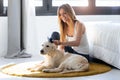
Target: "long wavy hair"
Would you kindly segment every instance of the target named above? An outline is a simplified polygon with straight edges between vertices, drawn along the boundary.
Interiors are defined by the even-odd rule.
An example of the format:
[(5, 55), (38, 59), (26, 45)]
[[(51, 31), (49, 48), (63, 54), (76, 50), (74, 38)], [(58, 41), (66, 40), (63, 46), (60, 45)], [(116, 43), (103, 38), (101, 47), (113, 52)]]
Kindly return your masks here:
[(70, 26), (70, 29), (73, 29), (74, 28), (74, 24), (73, 23), (76, 19), (75, 13), (72, 7), (68, 4), (64, 4), (60, 6), (59, 5), (57, 12), (58, 19), (60, 30), (60, 40), (61, 42), (65, 42), (66, 40), (67, 31), (66, 33), (67, 27), (68, 25), (61, 20), (60, 17), (60, 9), (64, 9), (64, 10), (66, 13), (70, 18), (70, 24), (69, 22)]

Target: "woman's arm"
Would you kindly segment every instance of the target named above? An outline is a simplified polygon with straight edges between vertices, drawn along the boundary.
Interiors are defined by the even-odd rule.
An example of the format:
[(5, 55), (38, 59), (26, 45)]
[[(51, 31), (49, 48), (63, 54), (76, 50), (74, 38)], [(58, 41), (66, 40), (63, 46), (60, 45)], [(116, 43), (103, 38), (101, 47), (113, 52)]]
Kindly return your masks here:
[(74, 33), (75, 39), (74, 41), (61, 42), (58, 40), (54, 40), (53, 42), (57, 45), (70, 46), (79, 46), (80, 45), (80, 41), (82, 37), (82, 35), (83, 35), (85, 31), (85, 26), (84, 28), (83, 24), (78, 21), (75, 23), (76, 29), (75, 27), (76, 31), (75, 29), (76, 33), (75, 35)]
[(80, 41), (82, 37), (83, 33), (84, 35), (85, 29), (85, 28), (83, 24), (78, 21), (75, 23), (75, 27), (77, 27), (75, 29), (77, 30), (73, 30), (77, 32), (76, 33), (75, 35), (74, 33), (75, 39), (74, 41), (64, 42), (57, 42), (60, 44), (66, 46), (79, 46), (80, 45)]

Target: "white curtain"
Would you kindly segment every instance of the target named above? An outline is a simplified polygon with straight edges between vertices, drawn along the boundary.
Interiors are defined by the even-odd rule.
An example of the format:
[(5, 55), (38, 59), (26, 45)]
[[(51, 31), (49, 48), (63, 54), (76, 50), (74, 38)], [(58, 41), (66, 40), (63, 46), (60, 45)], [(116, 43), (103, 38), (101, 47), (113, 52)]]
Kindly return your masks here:
[(6, 58), (22, 58), (31, 57), (31, 55), (27, 53), (27, 49), (29, 49), (30, 48), (32, 51), (34, 48), (32, 50), (31, 47), (31, 46), (30, 42), (34, 40), (30, 39), (32, 37), (28, 37), (31, 36), (35, 35), (32, 27), (34, 27), (34, 24), (31, 25), (30, 22), (31, 24), (34, 20), (35, 14), (34, 4), (34, 0), (8, 0), (8, 48), (7, 53), (5, 57)]
[(11, 58), (17, 55), (20, 51), (20, 40), (21, 42), (20, 37), (20, 33), (21, 21), (20, 23), (21, 19), (20, 14), (21, 16), (20, 11), (20, 0), (8, 0), (8, 44), (7, 53), (5, 57), (7, 58)]

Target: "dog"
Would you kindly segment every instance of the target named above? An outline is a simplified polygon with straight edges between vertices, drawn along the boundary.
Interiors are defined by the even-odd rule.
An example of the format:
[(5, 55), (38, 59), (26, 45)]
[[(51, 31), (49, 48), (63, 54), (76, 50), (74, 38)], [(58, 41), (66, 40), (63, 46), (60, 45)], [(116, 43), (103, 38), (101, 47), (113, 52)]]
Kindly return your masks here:
[(88, 60), (84, 57), (80, 55), (68, 53), (69, 52), (64, 52), (57, 49), (57, 45), (55, 45), (55, 44), (48, 41), (46, 42), (41, 46), (44, 47), (40, 50), (40, 54), (44, 56), (45, 58), (41, 63), (32, 68), (30, 68), (28, 69), (34, 72), (35, 71), (41, 71), (49, 73), (52, 72), (67, 73), (72, 72), (87, 71), (89, 68), (89, 64)]

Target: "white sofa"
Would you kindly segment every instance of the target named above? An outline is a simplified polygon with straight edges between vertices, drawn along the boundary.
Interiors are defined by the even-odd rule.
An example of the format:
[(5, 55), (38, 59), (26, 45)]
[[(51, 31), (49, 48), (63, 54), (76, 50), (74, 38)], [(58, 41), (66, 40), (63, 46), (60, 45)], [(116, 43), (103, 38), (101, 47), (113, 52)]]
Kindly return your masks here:
[(120, 25), (119, 23), (105, 22), (95, 22), (89, 23), (90, 22), (86, 23), (85, 24), (87, 32), (88, 39), (90, 47), (90, 55), (95, 58), (99, 59), (119, 69), (120, 69)]

